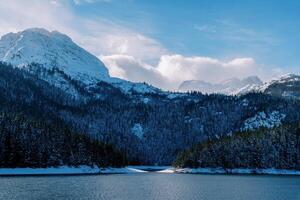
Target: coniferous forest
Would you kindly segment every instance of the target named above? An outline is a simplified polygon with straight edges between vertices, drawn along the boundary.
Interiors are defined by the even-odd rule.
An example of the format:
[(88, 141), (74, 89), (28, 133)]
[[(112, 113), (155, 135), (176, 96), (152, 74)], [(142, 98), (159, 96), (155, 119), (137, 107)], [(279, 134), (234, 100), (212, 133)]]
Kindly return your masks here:
[[(15, 68), (4, 63), (0, 63), (0, 162), (2, 167), (30, 166), (35, 167), (64, 165), (97, 164), (101, 166), (121, 166), (126, 164), (169, 165), (177, 158), (176, 162), (178, 166), (185, 166), (191, 162), (193, 166), (214, 166), (218, 165), (226, 167), (262, 167), (299, 168), (299, 157), (292, 156), (290, 160), (282, 159), (282, 164), (275, 161), (282, 158), (285, 153), (277, 148), (280, 143), (280, 148), (287, 146), (292, 148), (285, 151), (299, 152), (299, 136), (292, 132), (279, 137), (283, 133), (275, 131), (278, 126), (285, 123), (290, 124), (300, 122), (300, 104), (298, 100), (280, 98), (258, 93), (252, 93), (240, 96), (228, 96), (216, 94), (205, 95), (198, 92), (182, 93), (175, 93), (159, 91), (155, 92), (143, 93), (132, 91), (125, 93), (113, 85), (103, 82), (87, 87), (84, 83), (74, 80), (63, 72), (55, 68), (50, 70), (33, 63), (25, 69)], [(182, 151), (205, 141), (209, 143), (225, 136), (227, 142), (238, 149), (244, 146), (243, 156), (235, 157), (233, 152), (225, 152), (228, 148), (225, 144), (217, 142), (213, 148), (205, 151), (209, 156), (198, 163), (196, 154), (182, 156)], [(211, 160), (209, 154), (217, 153), (221, 160)], [(258, 146), (247, 144), (263, 137)], [(254, 155), (260, 156), (264, 152), (264, 157), (252, 163)], [(266, 143), (270, 146), (267, 150), (259, 149)], [(271, 154), (273, 148), (278, 150), (275, 155)], [(257, 128), (261, 126), (269, 129), (263, 130)], [(241, 138), (244, 134), (250, 141)], [(246, 132), (251, 130), (255, 132), (253, 134)], [(235, 139), (235, 133), (240, 131), (244, 133), (238, 133)], [(276, 132), (277, 138), (271, 134)], [(222, 157), (222, 152), (227, 157)], [(255, 152), (252, 148), (258, 148)]]
[(218, 139), (210, 140), (200, 143), (180, 153), (174, 162), (173, 165), (177, 167), (189, 167), (196, 168), (200, 167), (205, 168), (216, 168), (221, 167), (226, 169), (239, 168), (250, 168), (254, 169), (258, 168), (295, 169), (300, 170), (300, 124), (293, 124), (291, 125), (285, 125), (272, 129), (261, 129), (254, 131), (236, 133), (232, 136), (225, 136)]
[(0, 167), (43, 167), (67, 165), (73, 166), (86, 165), (93, 166), (95, 165), (103, 167), (108, 166), (113, 166), (118, 167), (126, 165), (126, 160), (120, 152), (115, 149), (110, 145), (102, 143), (89, 137), (90, 136), (73, 132), (66, 126), (60, 122), (56, 121), (50, 124), (38, 120), (30, 119), (30, 117), (19, 114), (13, 114), (1, 113), (0, 116)]

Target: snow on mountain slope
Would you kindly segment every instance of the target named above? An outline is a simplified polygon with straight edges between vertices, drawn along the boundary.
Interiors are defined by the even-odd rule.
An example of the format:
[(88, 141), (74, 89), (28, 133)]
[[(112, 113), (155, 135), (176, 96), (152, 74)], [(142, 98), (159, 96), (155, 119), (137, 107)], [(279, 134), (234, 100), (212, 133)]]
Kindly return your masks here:
[[(41, 28), (32, 28), (16, 33), (9, 33), (1, 37), (0, 42), (0, 61), (12, 64), (14, 66), (21, 68), (27, 69), (29, 65), (31, 67), (30, 71), (33, 72), (35, 71), (30, 65), (34, 63), (45, 69), (51, 70), (56, 69), (54, 74), (44, 73), (41, 78), (73, 95), (77, 96), (79, 95), (75, 88), (69, 82), (61, 72), (62, 72), (74, 80), (79, 81), (85, 85), (93, 85), (100, 81), (103, 81), (109, 83), (115, 87), (126, 93), (133, 91), (140, 93), (153, 93), (161, 90), (146, 84), (140, 83), (135, 83), (116, 78), (110, 77), (107, 69), (103, 63), (96, 57), (77, 45), (67, 36), (56, 31), (50, 32)], [(40, 70), (36, 65), (36, 71), (39, 71)]]
[(253, 130), (257, 129), (261, 127), (269, 128), (278, 127), (287, 115), (277, 112), (279, 111), (274, 111), (270, 113), (260, 112), (255, 115), (255, 116), (248, 119), (244, 121), (244, 123), (241, 129), (241, 131)]
[(246, 88), (242, 88), (237, 94), (245, 94), (251, 92), (259, 92), (272, 95), (275, 96), (287, 98), (300, 99), (300, 77), (299, 75), (291, 74), (287, 74), (282, 76), (277, 79), (274, 79), (269, 82), (264, 83), (263, 85)]
[(145, 83), (136, 83), (113, 77), (108, 78), (102, 80), (106, 82), (107, 82), (120, 89), (125, 93), (129, 93), (129, 94), (133, 92), (142, 93), (157, 93), (162, 92), (161, 90), (153, 86), (149, 85)]
[(203, 93), (209, 93), (207, 94), (214, 93), (218, 93), (230, 95), (232, 94), (234, 95), (238, 91), (245, 87), (250, 87), (257, 86), (262, 84), (262, 82), (258, 77), (254, 76), (249, 76), (249, 77), (239, 80), (241, 79), (235, 78), (229, 79), (216, 84), (209, 83), (204, 81), (197, 80), (185, 81), (179, 86), (179, 90), (182, 91), (199, 91)]
[(19, 67), (24, 67), (29, 64), (34, 63), (38, 63), (49, 69), (56, 67), (68, 74), (73, 78), (87, 82), (98, 80), (109, 77), (107, 68), (104, 65), (100, 60), (77, 45), (67, 36), (56, 31), (50, 32), (44, 29), (32, 28), (16, 33), (9, 33), (1, 37), (0, 44), (0, 60)]

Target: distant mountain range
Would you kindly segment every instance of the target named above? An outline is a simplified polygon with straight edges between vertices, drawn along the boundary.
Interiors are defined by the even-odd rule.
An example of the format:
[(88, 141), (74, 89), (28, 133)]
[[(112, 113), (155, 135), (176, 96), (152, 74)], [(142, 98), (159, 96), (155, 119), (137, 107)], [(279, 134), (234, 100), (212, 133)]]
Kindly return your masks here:
[[(118, 166), (128, 164), (149, 164), (168, 165), (172, 163), (179, 152), (201, 142), (232, 135), (239, 131), (254, 131), (261, 128), (272, 129), (287, 123), (296, 123), (300, 121), (300, 103), (289, 98), (299, 98), (299, 76), (293, 75), (286, 76), (264, 85), (258, 77), (253, 76), (240, 80), (235, 78), (216, 84), (205, 83), (200, 81), (189, 81), (182, 84), (181, 90), (198, 90), (209, 93), (238, 94), (229, 96), (216, 94), (209, 95), (196, 92), (191, 93), (179, 92), (167, 92), (144, 83), (135, 83), (116, 78), (110, 77), (105, 66), (100, 60), (77, 45), (67, 36), (58, 32), (50, 32), (44, 29), (33, 28), (16, 33), (9, 33), (0, 39), (0, 153), (0, 167), (29, 166), (40, 167), (58, 165), (77, 165), (84, 164), (93, 165)], [(272, 142), (264, 144), (272, 145)]]
[(300, 76), (295, 74), (286, 74), (278, 78), (274, 78), (274, 79), (268, 82), (263, 83), (257, 76), (252, 76), (242, 79), (234, 78), (226, 80), (216, 84), (206, 82), (197, 80), (185, 81), (179, 86), (179, 91), (197, 91), (208, 94), (216, 93), (230, 95), (239, 95), (246, 94), (252, 92), (268, 94), (275, 96), (287, 98), (300, 99)]
[(256, 76), (249, 76), (249, 77), (242, 79), (234, 78), (223, 81), (215, 84), (203, 81), (197, 80), (184, 81), (179, 87), (178, 89), (181, 91), (197, 91), (208, 94), (217, 93), (229, 95), (234, 94), (241, 89), (246, 87), (250, 87), (262, 85), (264, 83)]

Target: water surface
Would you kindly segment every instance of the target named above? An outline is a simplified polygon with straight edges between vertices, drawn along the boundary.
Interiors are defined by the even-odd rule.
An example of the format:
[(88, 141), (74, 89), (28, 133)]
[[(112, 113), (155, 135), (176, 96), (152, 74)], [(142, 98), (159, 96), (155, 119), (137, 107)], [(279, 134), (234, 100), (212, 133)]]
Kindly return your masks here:
[(15, 200), (53, 200), (51, 199), (73, 200), (77, 199), (82, 200), (150, 200), (232, 200), (300, 200), (300, 176), (257, 176), (227, 175), (207, 175), (173, 174), (145, 173), (147, 174), (130, 174), (108, 175), (82, 176), (54, 176), (32, 177), (0, 177), (0, 199)]

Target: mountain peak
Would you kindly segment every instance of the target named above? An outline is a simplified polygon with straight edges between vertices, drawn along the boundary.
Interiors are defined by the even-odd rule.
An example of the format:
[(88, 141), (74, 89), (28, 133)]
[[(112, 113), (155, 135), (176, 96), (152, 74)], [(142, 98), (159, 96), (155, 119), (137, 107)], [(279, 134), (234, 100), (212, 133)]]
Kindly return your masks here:
[(51, 33), (51, 32), (43, 28), (39, 28), (35, 27), (33, 28), (29, 28), (22, 31), (22, 33), (28, 32), (31, 33), (37, 33), (46, 35), (50, 35)]
[(33, 63), (37, 63), (48, 69), (56, 67), (63, 71), (68, 75), (75, 79), (81, 80), (82, 78), (86, 82), (97, 81), (109, 77), (107, 68), (104, 65), (99, 59), (74, 43), (71, 38), (57, 31), (51, 31), (41, 28), (32, 28), (16, 33), (9, 33), (1, 37), (0, 44), (0, 60), (11, 64), (18, 67), (25, 67)]
[(40, 35), (51, 38), (54, 38), (60, 40), (64, 40), (69, 42), (73, 42), (71, 38), (68, 36), (64, 34), (59, 32), (60, 31), (49, 31), (43, 28), (30, 28), (25, 30), (19, 33), (23, 34), (22, 35), (26, 34), (35, 36)]
[(259, 85), (263, 84), (263, 83), (259, 77), (257, 76), (249, 76), (247, 77), (242, 80), (243, 82), (247, 82), (249, 84), (255, 84)]

